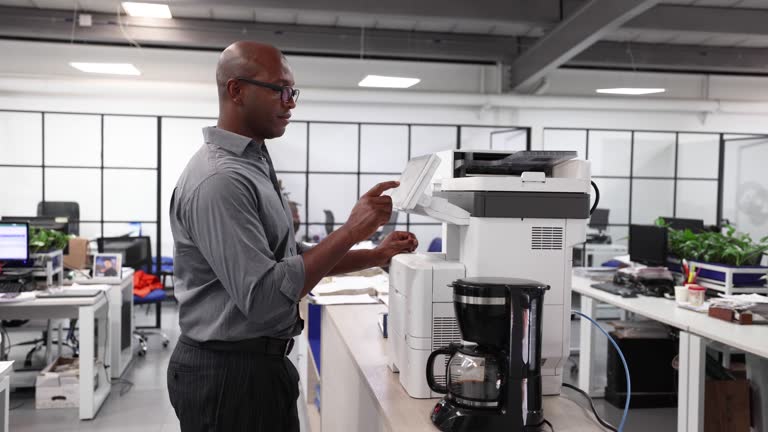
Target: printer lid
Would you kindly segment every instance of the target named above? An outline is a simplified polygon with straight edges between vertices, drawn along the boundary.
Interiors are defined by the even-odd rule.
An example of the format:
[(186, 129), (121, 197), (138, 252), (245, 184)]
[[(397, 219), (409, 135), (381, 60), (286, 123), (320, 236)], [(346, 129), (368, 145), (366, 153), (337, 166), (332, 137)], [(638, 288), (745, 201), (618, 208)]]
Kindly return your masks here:
[(525, 172), (543, 172), (550, 176), (553, 168), (558, 165), (569, 160), (577, 158), (577, 152), (573, 151), (521, 151), (509, 153), (505, 152), (471, 151), (456, 151), (454, 157), (454, 170), (453, 177), (458, 178), (472, 176), (493, 175), (518, 176)]

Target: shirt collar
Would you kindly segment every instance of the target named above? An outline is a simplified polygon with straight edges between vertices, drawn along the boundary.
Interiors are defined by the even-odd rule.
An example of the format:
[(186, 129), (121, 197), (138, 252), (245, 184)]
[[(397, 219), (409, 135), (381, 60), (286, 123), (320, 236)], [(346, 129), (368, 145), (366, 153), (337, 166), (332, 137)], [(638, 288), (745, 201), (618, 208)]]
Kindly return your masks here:
[(206, 144), (213, 144), (238, 155), (242, 155), (245, 151), (249, 144), (253, 142), (251, 138), (212, 126), (203, 128), (203, 133)]

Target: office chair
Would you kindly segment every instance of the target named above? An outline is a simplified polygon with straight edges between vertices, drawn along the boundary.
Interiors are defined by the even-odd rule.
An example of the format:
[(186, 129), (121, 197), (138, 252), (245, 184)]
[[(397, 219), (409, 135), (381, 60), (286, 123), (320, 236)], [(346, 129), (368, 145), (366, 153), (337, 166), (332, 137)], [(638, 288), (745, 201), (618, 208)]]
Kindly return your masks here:
[(326, 234), (330, 234), (334, 229), (334, 225), (335, 219), (333, 213), (329, 210), (323, 210), (323, 211), (325, 215), (325, 226)]
[(441, 237), (436, 237), (434, 238), (433, 238), (428, 247), (428, 252), (442, 252), (442, 241)]
[(79, 226), (80, 214), (79, 203), (75, 202), (64, 202), (42, 201), (38, 203), (37, 210), (37, 216), (62, 217), (67, 217), (69, 225), (69, 234), (79, 235)]
[[(149, 236), (127, 237), (97, 238), (98, 252), (108, 252), (119, 253), (123, 255), (123, 265), (150, 274), (153, 269), (152, 263), (151, 240)], [(168, 337), (161, 329), (161, 318), (162, 302), (166, 297), (164, 289), (152, 290), (146, 297), (134, 296), (134, 305), (147, 305), (147, 313), (150, 305), (155, 304), (155, 326), (135, 326), (134, 336), (140, 344), (139, 356), (144, 356), (148, 349), (147, 341), (150, 335), (157, 335), (161, 337), (163, 347), (167, 347), (170, 342)]]

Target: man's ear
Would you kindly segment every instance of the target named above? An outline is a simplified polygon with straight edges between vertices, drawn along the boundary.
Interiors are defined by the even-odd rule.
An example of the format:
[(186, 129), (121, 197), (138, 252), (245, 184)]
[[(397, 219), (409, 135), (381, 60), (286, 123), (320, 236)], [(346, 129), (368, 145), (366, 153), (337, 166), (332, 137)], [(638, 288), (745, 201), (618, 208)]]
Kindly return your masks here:
[(234, 79), (229, 79), (226, 84), (226, 90), (228, 95), (233, 102), (238, 105), (242, 105), (242, 96), (243, 88), (238, 80)]

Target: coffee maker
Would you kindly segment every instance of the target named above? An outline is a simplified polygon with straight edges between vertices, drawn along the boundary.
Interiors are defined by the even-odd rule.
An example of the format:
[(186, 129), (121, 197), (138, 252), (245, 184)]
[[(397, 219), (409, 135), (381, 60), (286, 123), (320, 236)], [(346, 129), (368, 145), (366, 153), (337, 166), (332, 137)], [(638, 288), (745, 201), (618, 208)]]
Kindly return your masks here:
[[(544, 423), (541, 372), (542, 311), (544, 294), (550, 287), (545, 284), (525, 279), (478, 277), (455, 280), (452, 284), (455, 314), (462, 337), (463, 344), (455, 343), (432, 352), (428, 358), (426, 374), (429, 386), (434, 392), (446, 394), (433, 409), (431, 420), (442, 431), (501, 431), (512, 432), (535, 431)], [(435, 376), (434, 363), (439, 356), (450, 356), (446, 363), (445, 383), (439, 383)]]

